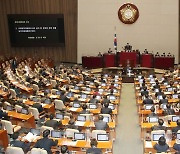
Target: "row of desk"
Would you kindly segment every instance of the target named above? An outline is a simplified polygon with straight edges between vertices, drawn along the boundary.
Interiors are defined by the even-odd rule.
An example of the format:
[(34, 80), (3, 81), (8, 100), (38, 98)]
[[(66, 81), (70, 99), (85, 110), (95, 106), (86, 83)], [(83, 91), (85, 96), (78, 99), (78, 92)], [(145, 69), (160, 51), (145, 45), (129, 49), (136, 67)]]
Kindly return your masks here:
[(123, 67), (127, 65), (127, 61), (130, 61), (130, 65), (133, 67), (137, 66), (135, 65), (139, 65), (142, 67), (155, 68), (162, 69), (166, 69), (173, 68), (175, 59), (174, 57), (156, 57), (152, 54), (142, 54), (135, 52), (118, 52), (117, 54), (111, 53), (113, 54), (103, 54), (103, 56), (83, 56), (82, 59), (82, 63), (83, 67), (90, 68), (88, 69), (97, 68), (108, 67), (123, 66)]

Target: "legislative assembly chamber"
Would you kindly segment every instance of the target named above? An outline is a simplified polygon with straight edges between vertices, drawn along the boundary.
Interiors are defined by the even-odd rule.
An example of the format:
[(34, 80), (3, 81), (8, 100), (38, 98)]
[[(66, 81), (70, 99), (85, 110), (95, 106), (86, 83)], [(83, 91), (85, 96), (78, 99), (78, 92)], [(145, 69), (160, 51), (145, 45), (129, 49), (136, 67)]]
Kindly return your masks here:
[(120, 0), (23, 0), (0, 0), (0, 7), (0, 123), (0, 154), (152, 154), (159, 153), (180, 154), (180, 72), (179, 33), (179, 1), (157, 0), (132, 1)]

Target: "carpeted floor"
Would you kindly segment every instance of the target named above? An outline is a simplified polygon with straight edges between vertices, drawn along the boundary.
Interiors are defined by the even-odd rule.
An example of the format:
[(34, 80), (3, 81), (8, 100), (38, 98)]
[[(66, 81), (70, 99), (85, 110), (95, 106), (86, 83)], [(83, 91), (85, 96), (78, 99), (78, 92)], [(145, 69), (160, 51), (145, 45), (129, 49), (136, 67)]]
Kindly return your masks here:
[(134, 84), (132, 83), (123, 83), (122, 86), (121, 96), (119, 109), (118, 120), (118, 124), (116, 128), (116, 139), (115, 141), (113, 150), (113, 154), (142, 154), (143, 152), (143, 145), (140, 138), (140, 128), (138, 124), (138, 117), (136, 105), (135, 95), (134, 88)]

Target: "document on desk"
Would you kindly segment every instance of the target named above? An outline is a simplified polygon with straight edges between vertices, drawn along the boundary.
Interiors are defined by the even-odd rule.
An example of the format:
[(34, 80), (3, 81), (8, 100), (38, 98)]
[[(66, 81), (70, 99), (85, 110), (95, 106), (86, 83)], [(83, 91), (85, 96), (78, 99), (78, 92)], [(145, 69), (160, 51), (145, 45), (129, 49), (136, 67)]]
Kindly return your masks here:
[(69, 110), (74, 112), (77, 111), (78, 108), (72, 108), (74, 107), (70, 108)]
[(36, 141), (40, 136), (33, 135), (30, 131), (26, 136), (23, 137), (24, 142), (26, 140), (30, 142)]
[(151, 141), (145, 141), (145, 148), (153, 148), (152, 143)]
[(76, 121), (75, 124), (77, 126), (84, 126), (85, 122), (81, 121)]

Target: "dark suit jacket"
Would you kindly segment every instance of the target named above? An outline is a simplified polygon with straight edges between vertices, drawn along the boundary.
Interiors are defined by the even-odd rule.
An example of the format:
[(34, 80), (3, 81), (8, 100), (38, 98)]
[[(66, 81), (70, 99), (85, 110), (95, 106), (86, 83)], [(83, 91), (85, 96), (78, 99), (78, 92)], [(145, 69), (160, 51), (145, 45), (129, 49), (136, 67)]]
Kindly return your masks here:
[(95, 126), (96, 130), (105, 130), (109, 127), (107, 123), (107, 122), (101, 120), (97, 122), (95, 122)]
[(168, 99), (161, 99), (159, 102), (159, 104), (168, 104)]
[(101, 110), (101, 113), (104, 114), (111, 114), (112, 113), (112, 109), (103, 107)]
[(96, 98), (91, 98), (89, 101), (89, 103), (99, 103), (99, 100), (95, 99)]
[(176, 151), (180, 152), (180, 144), (175, 143), (173, 147)]
[(6, 112), (3, 112), (1, 109), (0, 112), (0, 119), (7, 119), (8, 116)]
[(44, 110), (41, 104), (37, 103), (35, 103), (31, 106), (38, 109), (39, 113), (40, 113)]
[(143, 100), (143, 104), (154, 104), (153, 100), (148, 98)]
[(88, 150), (87, 148), (86, 154), (102, 154), (102, 153), (101, 149), (97, 148), (89, 148)]
[(52, 146), (56, 146), (58, 142), (57, 141), (53, 141), (52, 139), (47, 138), (43, 138), (39, 140), (38, 140), (35, 145), (34, 147), (37, 148), (41, 148), (47, 151), (49, 153), (47, 154), (52, 154), (51, 148)]
[(158, 153), (164, 152), (168, 152), (167, 151), (169, 148), (170, 147), (166, 144), (162, 146), (158, 144), (156, 144), (155, 143), (154, 148)]
[(142, 91), (141, 94), (141, 96), (148, 95), (150, 93), (147, 91)]
[(14, 140), (10, 142), (10, 145), (14, 147), (18, 147), (22, 148), (24, 152), (27, 152), (30, 148), (30, 143), (26, 143), (18, 140)]
[(166, 115), (174, 115), (175, 113), (174, 109), (167, 109), (163, 111), (163, 114)]
[(47, 120), (44, 125), (49, 127), (53, 127), (55, 130), (59, 125), (58, 121), (54, 120)]
[(173, 128), (172, 131), (173, 133), (177, 133), (178, 130), (180, 130), (180, 126), (177, 126)]

